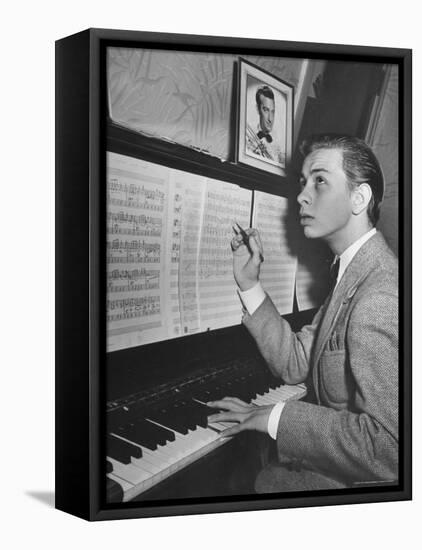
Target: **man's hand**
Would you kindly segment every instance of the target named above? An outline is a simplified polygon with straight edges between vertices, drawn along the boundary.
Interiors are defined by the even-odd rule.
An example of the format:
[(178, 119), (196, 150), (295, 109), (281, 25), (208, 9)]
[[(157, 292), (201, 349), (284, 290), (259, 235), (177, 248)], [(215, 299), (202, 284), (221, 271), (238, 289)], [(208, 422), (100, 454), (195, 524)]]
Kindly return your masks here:
[(245, 291), (255, 286), (258, 281), (263, 255), (263, 248), (259, 233), (256, 229), (248, 228), (245, 231), (249, 237), (249, 250), (246, 245), (241, 234), (236, 234), (231, 241), (231, 246), (233, 253), (233, 268), (235, 280), (241, 291)]
[(227, 437), (232, 436), (246, 430), (253, 430), (265, 433), (268, 433), (268, 421), (273, 405), (265, 406), (257, 406), (248, 404), (237, 398), (233, 397), (226, 397), (222, 399), (206, 403), (210, 407), (224, 409), (224, 412), (219, 412), (208, 417), (208, 422), (217, 422), (221, 421), (234, 422), (239, 423), (221, 433), (221, 437)]

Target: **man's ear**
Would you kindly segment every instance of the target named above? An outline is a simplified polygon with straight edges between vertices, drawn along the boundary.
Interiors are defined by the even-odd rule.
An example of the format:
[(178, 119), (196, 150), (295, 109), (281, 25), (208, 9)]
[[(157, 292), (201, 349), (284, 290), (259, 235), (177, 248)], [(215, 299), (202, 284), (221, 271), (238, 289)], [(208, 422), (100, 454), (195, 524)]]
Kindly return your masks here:
[(364, 183), (355, 187), (352, 191), (352, 210), (353, 214), (358, 215), (362, 212), (366, 210), (372, 196), (372, 192), (371, 188), (368, 184)]

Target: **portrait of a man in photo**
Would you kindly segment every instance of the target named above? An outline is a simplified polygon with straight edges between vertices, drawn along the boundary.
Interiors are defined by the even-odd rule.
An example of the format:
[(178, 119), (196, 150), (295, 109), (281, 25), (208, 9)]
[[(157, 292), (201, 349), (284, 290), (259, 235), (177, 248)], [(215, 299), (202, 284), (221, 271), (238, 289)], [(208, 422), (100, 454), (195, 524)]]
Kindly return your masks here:
[(276, 92), (268, 85), (261, 83), (248, 86), (247, 117), (246, 123), (245, 144), (246, 154), (262, 158), (268, 161), (282, 165), (285, 163), (285, 147), (282, 138), (281, 126), (283, 119), (283, 115), (281, 107), (281, 94), (277, 93), (280, 97), (280, 101), (276, 100), (277, 90)]

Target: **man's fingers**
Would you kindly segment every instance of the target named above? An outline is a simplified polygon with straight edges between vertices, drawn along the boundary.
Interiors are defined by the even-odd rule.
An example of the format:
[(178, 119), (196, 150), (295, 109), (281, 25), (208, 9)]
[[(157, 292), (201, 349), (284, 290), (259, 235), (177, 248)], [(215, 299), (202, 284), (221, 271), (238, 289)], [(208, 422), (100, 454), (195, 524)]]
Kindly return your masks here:
[(250, 231), (250, 235), (254, 237), (254, 238), (258, 244), (262, 252), (263, 249), (263, 246), (259, 232), (259, 231), (253, 228)]
[(239, 408), (238, 411), (248, 410), (253, 407), (253, 406), (236, 397), (227, 396), (222, 399), (222, 401), (226, 403), (230, 403)]
[(249, 245), (253, 254), (253, 257), (256, 262), (261, 263), (263, 257), (262, 250), (262, 245), (260, 246), (255, 236), (256, 235), (251, 235), (249, 239)]
[(241, 424), (237, 424), (227, 429), (220, 433), (220, 438), (225, 438), (233, 436), (238, 434), (244, 431), (243, 425)]
[(224, 409), (222, 408), (227, 409), (227, 407), (225, 407), (225, 402), (222, 400), (217, 400), (215, 401), (210, 401), (205, 404), (208, 406), (213, 408)]
[(248, 404), (239, 398), (231, 396), (227, 396), (222, 399), (224, 401), (230, 401), (234, 403), (236, 403), (240, 405), (248, 406)]
[(231, 241), (231, 247), (233, 251), (235, 251), (237, 250), (244, 244), (243, 239), (241, 235), (237, 235), (233, 237)]
[(212, 415), (208, 417), (208, 422), (242, 422), (245, 418), (245, 413), (238, 412), (232, 411), (228, 411), (224, 412), (218, 413)]
[(245, 412), (251, 408), (251, 406), (239, 399), (234, 397), (226, 397), (220, 400), (208, 402), (207, 404), (209, 407), (222, 409), (235, 412)]

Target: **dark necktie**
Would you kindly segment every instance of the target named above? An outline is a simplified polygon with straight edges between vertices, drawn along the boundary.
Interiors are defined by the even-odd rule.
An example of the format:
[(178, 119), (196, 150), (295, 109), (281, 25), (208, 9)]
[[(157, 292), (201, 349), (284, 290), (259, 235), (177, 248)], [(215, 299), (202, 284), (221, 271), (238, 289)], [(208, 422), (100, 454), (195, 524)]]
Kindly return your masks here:
[(331, 264), (330, 269), (329, 278), (330, 276), (330, 291), (333, 291), (336, 285), (339, 271), (340, 261), (339, 257), (337, 257), (335, 261)]
[(262, 138), (266, 139), (268, 143), (271, 143), (273, 139), (271, 135), (268, 133), (266, 133), (261, 130), (261, 131), (257, 132), (259, 133), (257, 134), (259, 139), (263, 139)]

